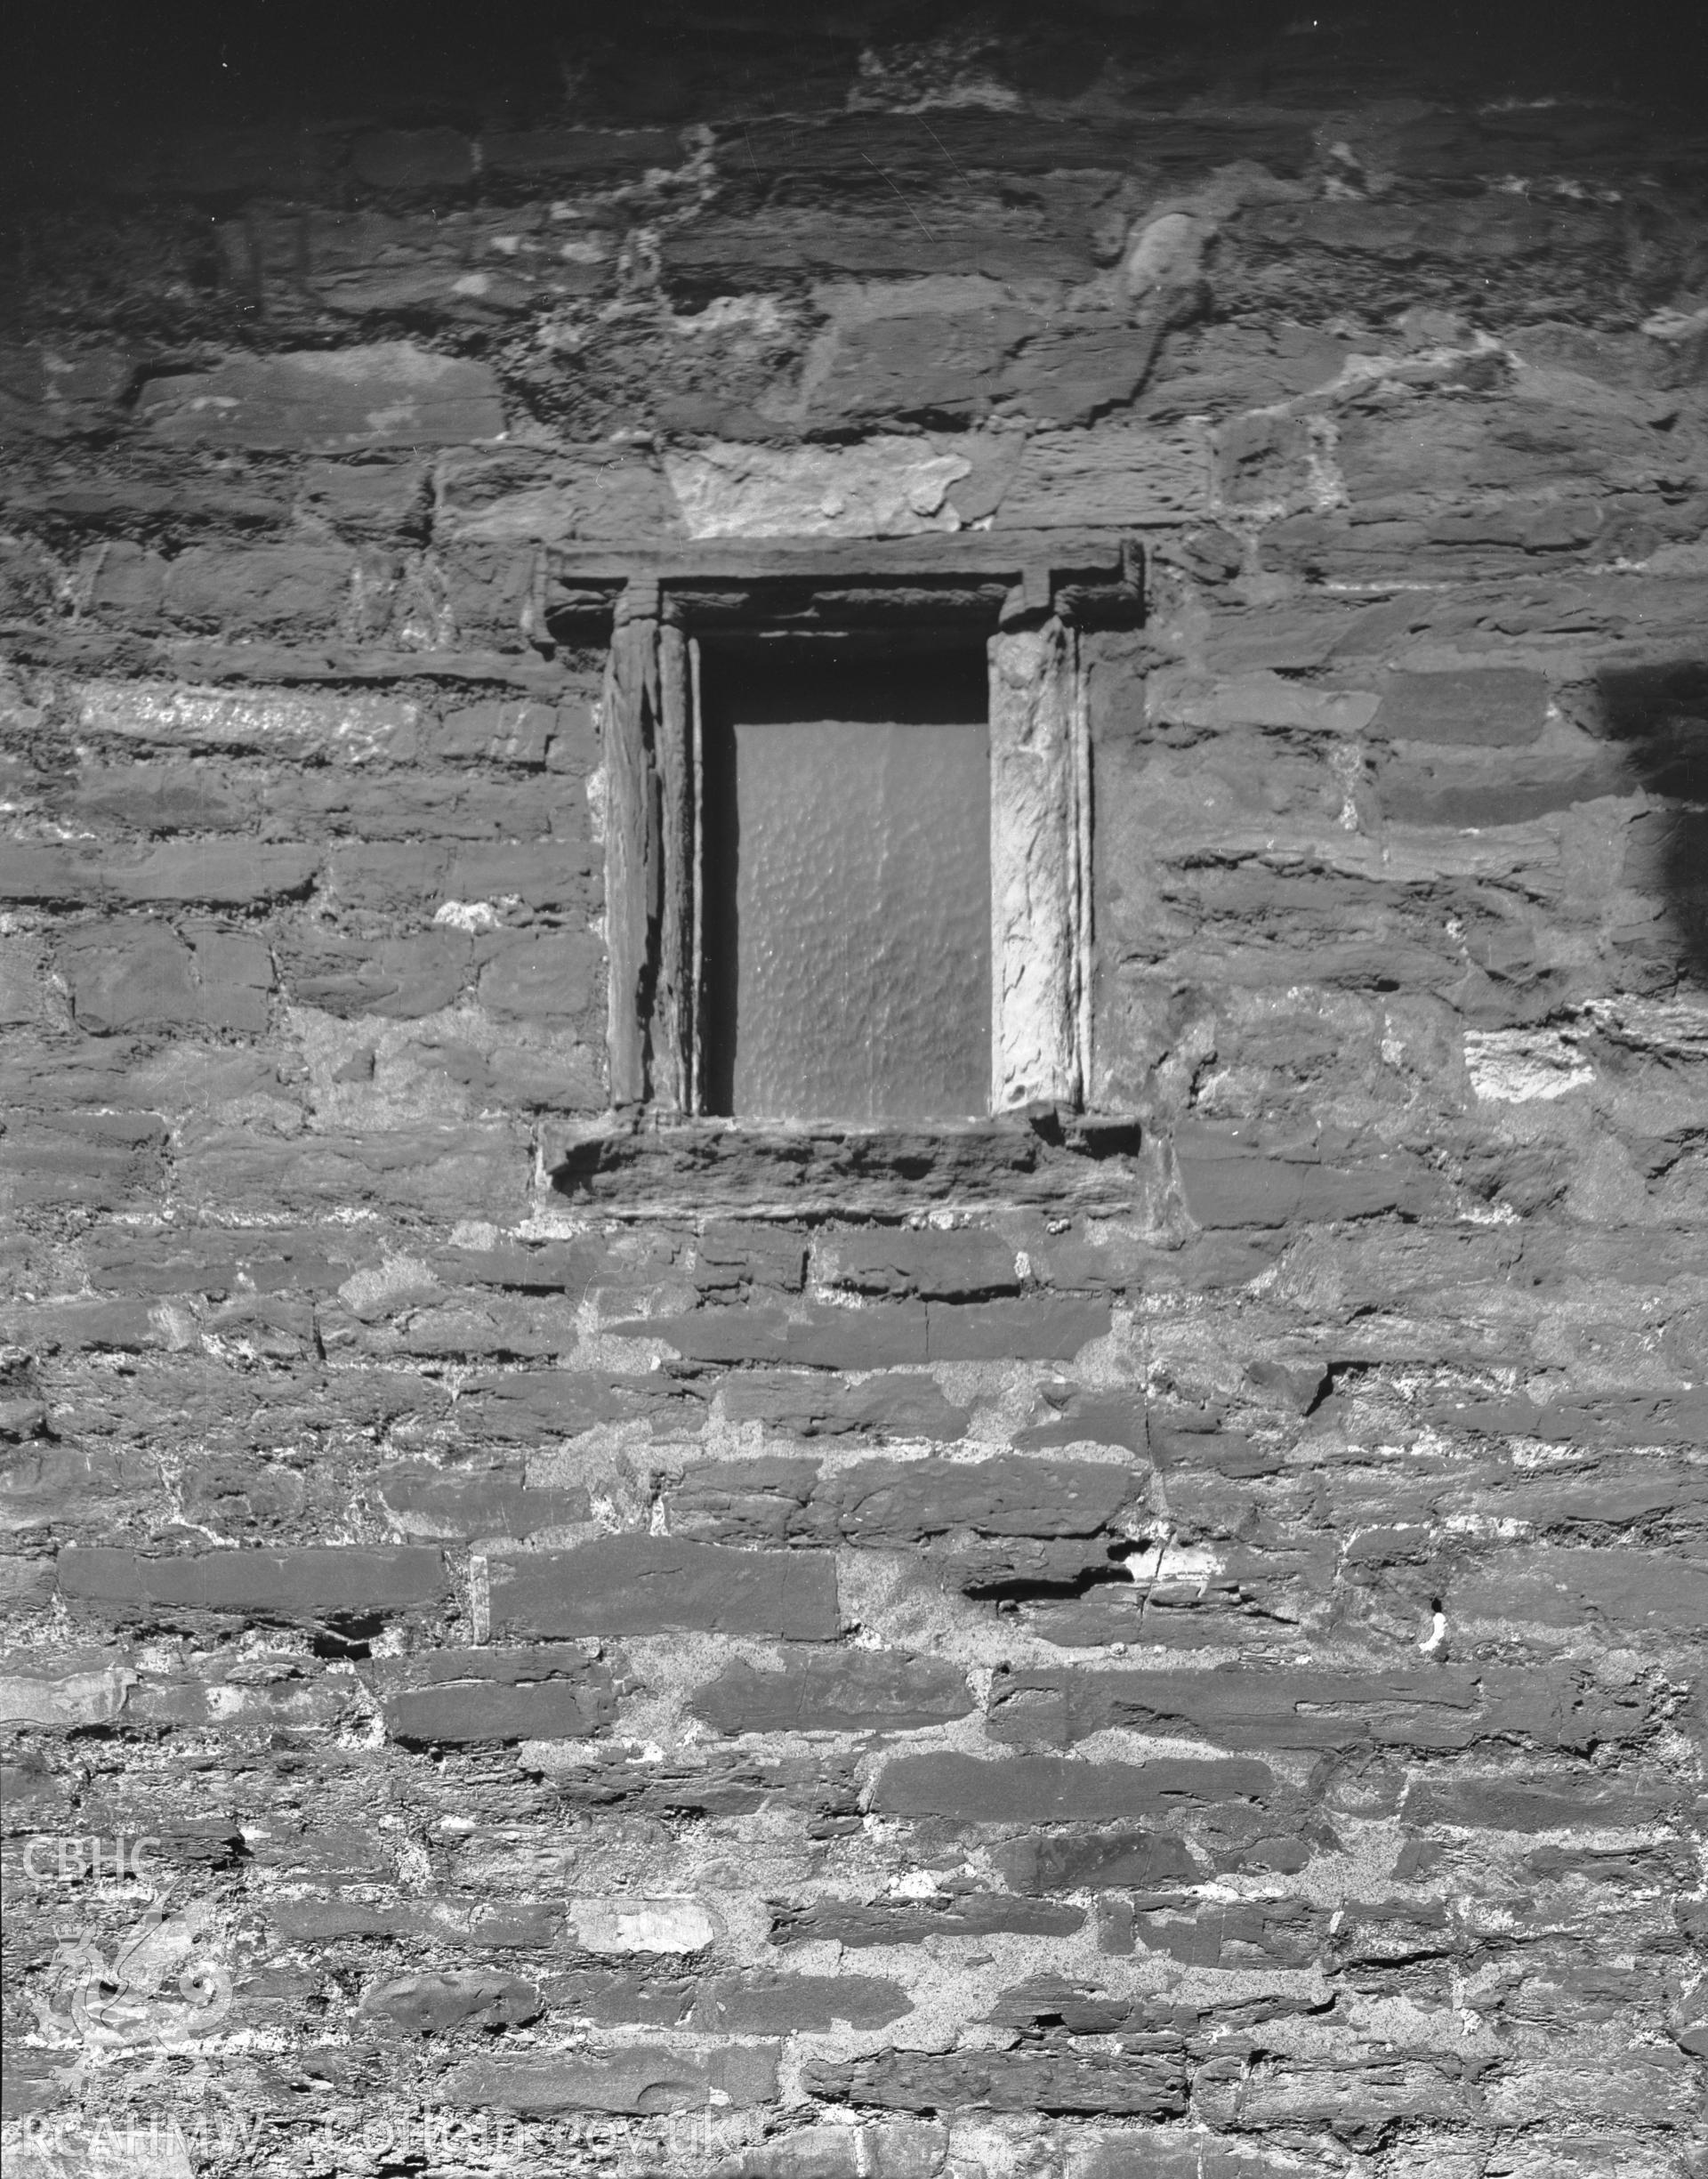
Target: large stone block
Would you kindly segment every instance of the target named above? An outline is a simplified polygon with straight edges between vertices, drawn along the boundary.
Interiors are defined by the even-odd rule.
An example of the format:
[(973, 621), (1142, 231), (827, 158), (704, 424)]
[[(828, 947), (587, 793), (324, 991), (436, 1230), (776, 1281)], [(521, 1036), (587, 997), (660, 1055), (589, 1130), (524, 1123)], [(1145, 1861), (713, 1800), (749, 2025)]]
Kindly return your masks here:
[(824, 1282), (874, 1296), (889, 1297), (916, 1294), (933, 1299), (961, 1301), (1019, 1293), (1020, 1283), (1013, 1246), (992, 1231), (972, 1229), (944, 1232), (873, 1226), (827, 1235), (821, 1249)]
[(502, 1473), (442, 1472), (418, 1468), (383, 1469), (372, 1486), (377, 1502), (398, 1532), (412, 1537), (467, 1540), (482, 1536), (525, 1538), (540, 1529), (574, 1524), (591, 1518), (591, 1505), (585, 1489), (530, 1489), (517, 1478)]
[(926, 1307), (914, 1303), (852, 1310), (820, 1306), (802, 1320), (773, 1309), (705, 1308), (685, 1316), (631, 1320), (609, 1328), (615, 1335), (662, 1340), (686, 1358), (705, 1361), (781, 1363), (834, 1369), (874, 1370), (898, 1364), (922, 1364), (927, 1359)]
[(765, 1287), (777, 1292), (798, 1293), (804, 1285), (808, 1245), (802, 1232), (783, 1231), (747, 1222), (710, 1221), (702, 1229), (696, 1242), (696, 1283), (703, 1293), (726, 1293)]
[(1204, 1228), (1277, 1228), (1302, 1223), (1358, 1220), (1399, 1210), (1414, 1215), (1429, 1206), (1436, 1192), (1430, 1176), (1416, 1159), (1401, 1153), (1379, 1153), (1348, 1166), (1326, 1163), (1308, 1153), (1295, 1157), (1263, 1155), (1255, 1131), (1232, 1124), (1191, 1121), (1176, 1130), (1176, 1161), (1188, 1212)]
[(825, 341), (823, 367), (810, 367), (809, 421), (819, 430), (905, 416), (971, 424), (1000, 410), (1060, 427), (1087, 423), (1103, 409), (1131, 400), (1148, 372), (1156, 344), (1155, 332), (1112, 313), (1054, 319), (1009, 302), (999, 288), (987, 303), (967, 298), (960, 307), (891, 313), (857, 303), (844, 312)]
[(380, 756), (407, 759), (415, 755), (418, 706), (407, 699), (354, 691), (334, 694), (289, 689), (236, 690), (142, 681), (85, 682), (78, 691), (78, 723), (85, 734), (158, 745), (171, 749), (254, 753), (289, 763), (334, 760), (355, 764)]
[(1016, 1840), (1003, 1849), (998, 1860), (1005, 1879), (1018, 1891), (1036, 1895), (1092, 1889), (1159, 1890), (1197, 1882), (1197, 1870), (1185, 1844), (1164, 1833), (1119, 1825), (1084, 1831), (1046, 1831)]
[(850, 1650), (829, 1657), (786, 1655), (781, 1671), (761, 1670), (738, 1659), (697, 1692), (690, 1705), (697, 1715), (725, 1733), (802, 1731), (892, 1731), (937, 1724), (970, 1713), (972, 1707), (963, 1671), (948, 1664), (901, 1653)]
[[(1584, 1731), (1613, 1741), (1621, 1736), (1614, 1705), (1592, 1702), (1575, 1726), (1581, 1691), (1535, 1669), (1524, 1675), (1427, 1665), (1384, 1672), (1263, 1671), (1245, 1667), (1204, 1671), (1030, 1672), (998, 1676), (992, 1689), (990, 1728), (993, 1738), (1064, 1746), (1112, 1728), (1202, 1737), (1229, 1748), (1340, 1748), (1374, 1744), (1444, 1752), (1522, 1730), (1536, 1740), (1582, 1744)], [(1626, 1712), (1627, 1731), (1640, 1724), (1643, 1712), (1634, 1706)]]
[(1531, 1623), (1555, 1630), (1603, 1626), (1617, 1636), (1695, 1637), (1708, 1622), (1708, 1567), (1693, 1558), (1648, 1548), (1576, 1547), (1543, 1545), (1508, 1550), (1497, 1562), (1470, 1565), (1451, 1585), (1447, 1602), (1454, 1614), (1478, 1622)]
[(927, 1303), (927, 1357), (933, 1362), (975, 1360), (1072, 1360), (1084, 1346), (1108, 1335), (1112, 1320), (1110, 1304), (1103, 1298), (1039, 1296), (960, 1305), (934, 1302)]
[(1621, 1783), (1601, 1784), (1593, 1773), (1538, 1782), (1510, 1776), (1460, 1776), (1415, 1784), (1406, 1795), (1403, 1812), (1408, 1823), (1528, 1833), (1641, 1829), (1664, 1821), (1676, 1805), (1673, 1795)]
[(12, 1207), (36, 1203), (109, 1210), (139, 1208), (165, 1185), (165, 1121), (154, 1113), (60, 1110), (35, 1120), (12, 1113), (0, 1139), (0, 1201)]
[(816, 2093), (863, 2106), (932, 2112), (978, 2108), (1016, 2112), (1036, 2110), (1077, 2114), (1128, 2114), (1155, 2118), (1179, 2117), (1187, 2108), (1187, 2076), (1180, 2054), (1006, 2051), (932, 2055), (894, 2050), (844, 2065), (811, 2065), (806, 2078)]
[(584, 1679), (548, 1679), (495, 1684), (489, 1679), (453, 1682), (389, 1694), (383, 1706), (387, 1736), (406, 1744), (460, 1746), (588, 1739), (610, 1723), (614, 1709), (608, 1690), (590, 1676)]
[(478, 541), (517, 545), (603, 537), (639, 543), (681, 534), (677, 506), (655, 459), (629, 447), (596, 444), (551, 453), (532, 448), (459, 451), (444, 457), (437, 475), (433, 532), (439, 542)]
[[(528, 840), (527, 819), (538, 817), (538, 795), (521, 788), (512, 810), (507, 799), (493, 804), (501, 823), (508, 811), (513, 821), (508, 828), (524, 836), (493, 844), (468, 843), (457, 847), (442, 888), (448, 898), (466, 902), (493, 902), (513, 897), (537, 909), (561, 910), (587, 905), (594, 856), (590, 833), (560, 832), (550, 839)], [(531, 800), (535, 807), (526, 811), (521, 805)]]
[(824, 1497), (834, 1505), (841, 1529), (850, 1542), (874, 1546), (895, 1546), (964, 1528), (990, 1536), (1064, 1537), (1093, 1536), (1112, 1524), (1145, 1481), (1147, 1471), (1139, 1466), (1012, 1455), (971, 1463), (939, 1457), (915, 1461), (866, 1461), (837, 1472), (824, 1485)]
[(1389, 681), (1374, 721), (1374, 732), (1390, 738), (1438, 743), (1508, 747), (1532, 743), (1543, 733), (1548, 701), (1548, 683), (1539, 673), (1512, 667), (1478, 667), (1395, 674)]
[(354, 1209), (385, 1205), (445, 1216), (508, 1218), (521, 1214), (529, 1169), (525, 1134), (510, 1121), (457, 1123), (418, 1120), (412, 1125), (340, 1134), (310, 1134), (283, 1142), (259, 1135), (251, 1128), (215, 1124), (189, 1130), (180, 1146), (174, 1169), (185, 1202), (226, 1212), (241, 1207), (276, 1215), (282, 1207)]
[(1203, 432), (1194, 426), (1138, 426), (1122, 424), (1100, 425), (1089, 431), (1043, 431), (1028, 437), (1014, 478), (1003, 496), (995, 528), (1045, 528), (1089, 524), (1120, 526), (1180, 522), (1204, 517), (1210, 504), (1210, 454)]
[[(192, 546), (172, 560), (165, 574), (163, 610), (169, 620), (229, 636), (251, 632), (278, 635), (308, 634), (335, 629), (350, 598), (356, 569), (349, 553), (338, 546), (260, 545), (242, 549), (222, 546)], [(104, 602), (98, 581), (94, 603)]]
[(472, 972), (475, 948), (467, 935), (449, 928), (375, 943), (311, 927), (302, 937), (293, 932), (277, 948), (286, 990), (294, 1004), (344, 1018), (367, 1013), (395, 1020), (418, 1019), (452, 1005)]
[(407, 1546), (318, 1545), (151, 1556), (120, 1548), (68, 1545), (59, 1555), (56, 1570), (60, 1591), (69, 1602), (121, 1612), (130, 1617), (170, 1616), (186, 1611), (229, 1614), (264, 1621), (317, 1622), (377, 1618), (449, 1601), (451, 1586), (443, 1561), (437, 1550)]
[(54, 843), (0, 841), (0, 898), (58, 902), (106, 899), (147, 903), (244, 907), (309, 891), (319, 857), (313, 849), (220, 841), (203, 844), (159, 847), (135, 862), (108, 852), (78, 852)]
[(852, 537), (907, 535), (956, 527), (950, 502), (954, 486), (972, 466), (963, 455), (925, 439), (879, 433), (846, 446), (777, 448), (760, 445), (712, 444), (665, 456), (665, 470), (682, 524), (692, 537), (812, 536)]
[(78, 1024), (101, 1035), (134, 1029), (201, 1027), (258, 1034), (267, 1028), (273, 973), (270, 950), (261, 940), (243, 934), (192, 927), (189, 944), (169, 925), (140, 917), (77, 928), (63, 943), (61, 958)]
[(827, 1896), (801, 1907), (784, 1908), (774, 1916), (771, 1941), (781, 1949), (829, 1942), (853, 1949), (921, 1945), (940, 1939), (981, 1939), (1004, 1935), (1061, 1939), (1076, 1935), (1085, 1926), (1086, 1909), (1066, 1902), (1019, 1897), (1004, 1892), (937, 1892), (921, 1899), (865, 1903)]
[(530, 771), (544, 767), (559, 730), (559, 713), (554, 706), (526, 700), (491, 699), (450, 710), (426, 736), (428, 752), (437, 762), (455, 763), (474, 761), (500, 763)]
[(479, 988), (482, 1004), (495, 1018), (533, 1021), (563, 1021), (584, 1013), (602, 995), (595, 988), (603, 956), (596, 940), (582, 933), (564, 932), (514, 940), (481, 969)]
[(713, 2044), (696, 2046), (633, 2040), (600, 2052), (521, 2061), (471, 2060), (444, 2077), (444, 2094), (452, 2105), (530, 2113), (576, 2110), (640, 2114), (721, 2108), (748, 2108), (772, 2101), (777, 2092), (776, 2046), (761, 2044)]
[(370, 447), (448, 445), (495, 439), (504, 432), (504, 419), (496, 375), (486, 364), (443, 356), (405, 341), (359, 347), (232, 359), (209, 372), (158, 376), (147, 381), (139, 405), (140, 420), (159, 439), (175, 444), (212, 443), (259, 450), (342, 451)]
[(1148, 1816), (1171, 1808), (1183, 1812), (1230, 1801), (1261, 1801), (1274, 1783), (1267, 1765), (1253, 1759), (1166, 1757), (1142, 1763), (1084, 1762), (1058, 1756), (1031, 1755), (996, 1761), (947, 1752), (892, 1758), (873, 1788), (873, 1811), (896, 1816), (937, 1816), (970, 1823), (1092, 1823)]
[(493, 1634), (522, 1639), (653, 1634), (676, 1628), (810, 1641), (834, 1640), (840, 1626), (834, 1559), (828, 1554), (792, 1551), (745, 1551), (643, 1536), (608, 1536), (566, 1552), (541, 1552), (492, 1558), (490, 1565)]
[(725, 1379), (720, 1393), (724, 1414), (733, 1422), (759, 1421), (774, 1429), (803, 1437), (859, 1435), (872, 1438), (954, 1441), (964, 1437), (971, 1417), (970, 1410), (949, 1403), (931, 1375), (898, 1371), (866, 1376), (857, 1384), (791, 1372), (737, 1374)]
[(526, 2024), (538, 2016), (543, 2004), (537, 1986), (518, 1976), (487, 1968), (404, 1973), (371, 1984), (362, 1996), (360, 2014), (407, 2034), (423, 2036), (470, 2026), (491, 2031)]
[(242, 768), (212, 760), (199, 763), (89, 763), (84, 767), (77, 787), (76, 806), (80, 815), (147, 835), (215, 833), (247, 829), (259, 811), (262, 797), (259, 782), (245, 776)]

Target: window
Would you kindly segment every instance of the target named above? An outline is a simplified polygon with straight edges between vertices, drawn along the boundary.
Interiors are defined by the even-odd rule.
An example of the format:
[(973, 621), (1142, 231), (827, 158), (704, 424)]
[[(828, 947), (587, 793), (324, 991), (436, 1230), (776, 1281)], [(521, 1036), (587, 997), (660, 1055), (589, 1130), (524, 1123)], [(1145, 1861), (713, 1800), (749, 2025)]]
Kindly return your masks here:
[(847, 636), (805, 645), (785, 639), (701, 646), (702, 1110), (737, 1118), (811, 1117), (863, 1122), (986, 1115), (990, 1097), (990, 803), (987, 658), (952, 634), (941, 646), (871, 649)]
[(588, 545), (555, 550), (545, 604), (548, 625), (608, 607), (614, 618), (604, 707), (612, 1103), (725, 1120), (947, 1124), (1041, 1104), (1079, 1105), (1090, 1057), (1090, 760), (1078, 652), (1079, 630), (1138, 617), (1137, 554), (1124, 538), (1059, 532), (945, 536), (855, 545), (802, 541), (689, 547), (677, 562)]

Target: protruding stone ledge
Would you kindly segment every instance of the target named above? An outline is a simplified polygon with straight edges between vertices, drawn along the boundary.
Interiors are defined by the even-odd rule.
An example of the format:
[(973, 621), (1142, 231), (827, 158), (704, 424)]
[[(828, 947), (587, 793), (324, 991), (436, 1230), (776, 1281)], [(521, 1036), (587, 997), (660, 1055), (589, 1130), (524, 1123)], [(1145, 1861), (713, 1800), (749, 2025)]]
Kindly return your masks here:
[(866, 1129), (832, 1124), (767, 1126), (714, 1118), (681, 1120), (616, 1111), (587, 1126), (547, 1133), (541, 1145), (542, 1167), (552, 1195), (616, 1217), (682, 1216), (714, 1210), (732, 1215), (850, 1218), (894, 1213), (897, 1187), (906, 1187), (910, 1202), (992, 1206), (1043, 1203), (1068, 1211), (1131, 1209), (1141, 1188), (1140, 1122), (1124, 1115), (1076, 1115), (1051, 1107), (984, 1121), (934, 1124), (929, 1127)]

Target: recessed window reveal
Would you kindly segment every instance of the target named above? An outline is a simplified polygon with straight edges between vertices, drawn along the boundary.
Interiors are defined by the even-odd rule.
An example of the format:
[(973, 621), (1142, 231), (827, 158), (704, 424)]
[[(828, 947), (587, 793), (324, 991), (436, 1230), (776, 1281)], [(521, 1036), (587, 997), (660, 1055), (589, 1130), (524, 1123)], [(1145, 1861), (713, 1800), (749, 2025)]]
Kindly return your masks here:
[[(1136, 555), (1123, 539), (1054, 534), (1046, 539), (956, 537), (850, 546), (759, 546), (747, 570), (727, 547), (681, 570), (632, 569), (616, 594), (604, 707), (612, 1103), (667, 1116), (872, 1126), (964, 1122), (1041, 1104), (1080, 1106), (1090, 1073), (1091, 764), (1078, 631), (1139, 617)], [(584, 564), (566, 569), (573, 610), (584, 612), (602, 576)]]

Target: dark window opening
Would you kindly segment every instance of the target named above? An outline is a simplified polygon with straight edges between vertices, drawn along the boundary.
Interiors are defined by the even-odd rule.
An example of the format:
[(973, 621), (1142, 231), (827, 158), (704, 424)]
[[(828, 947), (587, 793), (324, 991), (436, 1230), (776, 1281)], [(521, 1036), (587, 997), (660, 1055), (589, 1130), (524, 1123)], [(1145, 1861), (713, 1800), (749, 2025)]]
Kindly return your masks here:
[(873, 650), (857, 642), (705, 643), (702, 655), (702, 1105), (713, 1115), (867, 1122), (979, 1117), (989, 1112), (991, 1060), (990, 787), (986, 651), (960, 636), (933, 649)]

